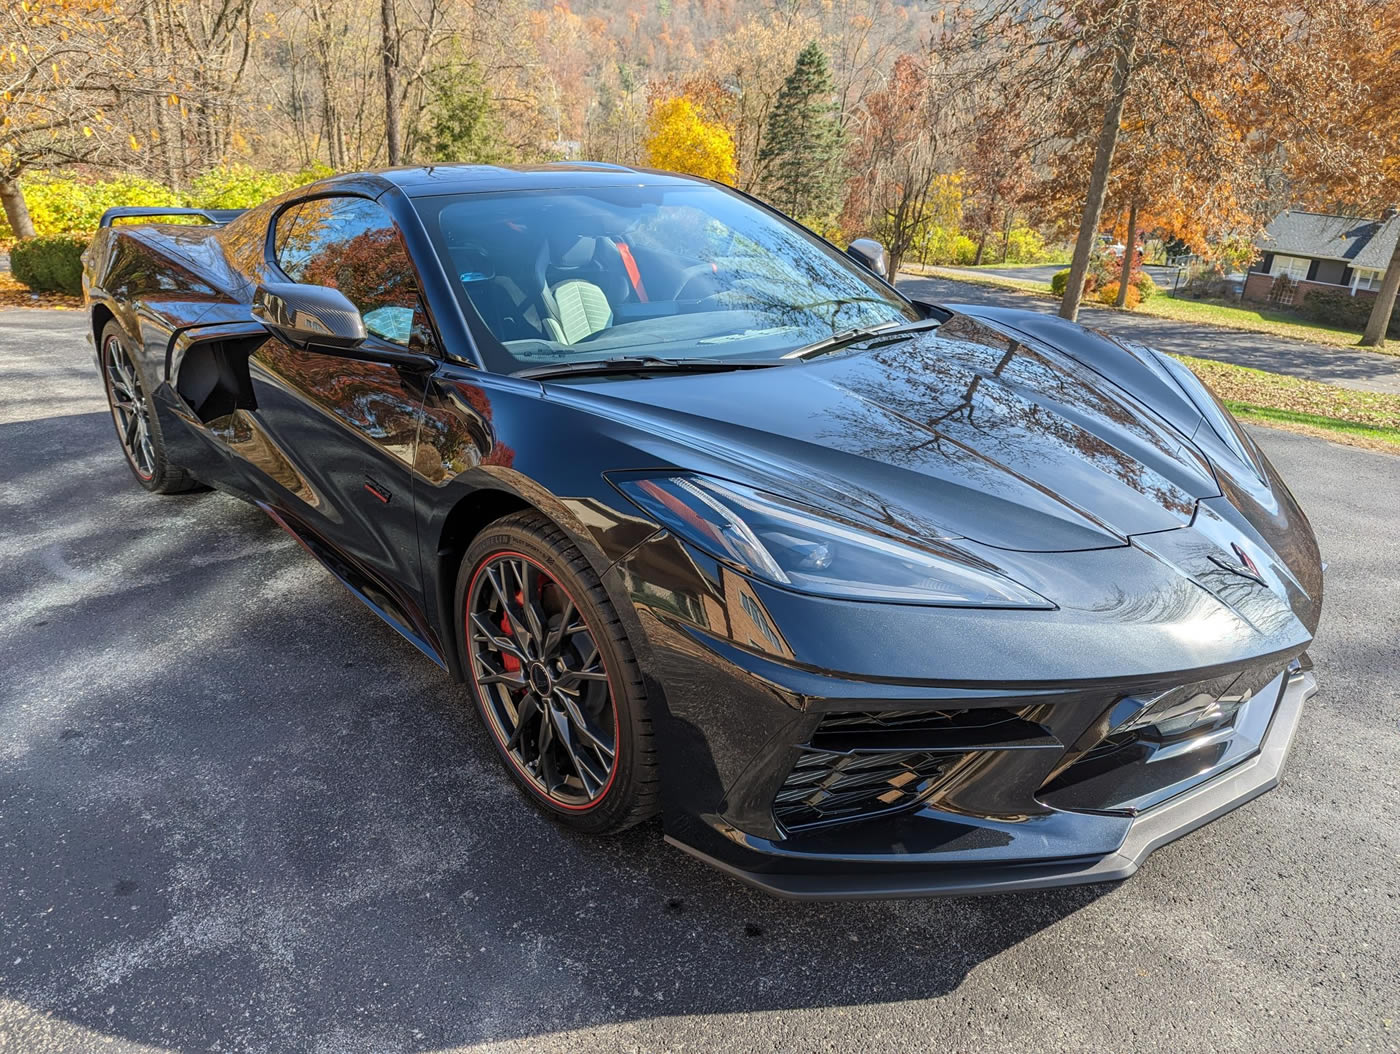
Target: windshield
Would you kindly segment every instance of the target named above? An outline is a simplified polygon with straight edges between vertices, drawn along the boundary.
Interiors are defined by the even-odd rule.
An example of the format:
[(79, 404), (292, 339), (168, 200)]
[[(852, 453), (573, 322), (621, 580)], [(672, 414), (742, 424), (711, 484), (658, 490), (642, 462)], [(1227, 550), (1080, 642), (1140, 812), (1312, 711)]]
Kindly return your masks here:
[(445, 195), (418, 199), (415, 203), (491, 369), (503, 372), (627, 356), (777, 360), (793, 350), (855, 328), (908, 323), (921, 317), (912, 305), (832, 247), (738, 196), (703, 184)]

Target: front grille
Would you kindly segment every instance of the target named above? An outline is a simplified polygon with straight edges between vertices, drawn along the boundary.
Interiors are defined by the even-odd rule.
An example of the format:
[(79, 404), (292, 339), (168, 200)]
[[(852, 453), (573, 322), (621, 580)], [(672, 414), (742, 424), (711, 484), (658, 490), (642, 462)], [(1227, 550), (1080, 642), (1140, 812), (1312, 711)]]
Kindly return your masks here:
[(913, 806), (926, 797), (961, 754), (923, 751), (863, 753), (838, 753), (808, 748), (804, 750), (774, 800), (774, 815), (787, 831), (851, 818), (862, 818)]
[(1033, 705), (1019, 708), (989, 707), (957, 709), (889, 710), (826, 712), (773, 800), (773, 813), (781, 828), (790, 831), (830, 823), (862, 820), (917, 806), (945, 785), (958, 762), (972, 755), (1015, 748), (1058, 748), (1055, 740), (1036, 719), (1039, 708)]

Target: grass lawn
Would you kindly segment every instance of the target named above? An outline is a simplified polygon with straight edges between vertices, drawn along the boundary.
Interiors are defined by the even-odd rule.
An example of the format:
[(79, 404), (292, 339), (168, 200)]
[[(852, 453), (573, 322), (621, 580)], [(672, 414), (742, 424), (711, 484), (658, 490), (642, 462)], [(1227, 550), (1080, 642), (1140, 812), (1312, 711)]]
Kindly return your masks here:
[(1176, 356), (1211, 387), (1232, 412), (1244, 420), (1327, 438), (1337, 442), (1400, 453), (1400, 394), (1366, 392), (1210, 360), (1184, 356)]
[[(1171, 298), (1161, 293), (1140, 304), (1134, 313), (1148, 316), (1279, 336), (1339, 347), (1356, 347), (1360, 338), (1357, 332), (1301, 321), (1292, 313)], [(973, 274), (958, 269), (932, 267), (913, 272), (941, 278), (1018, 291), (1056, 300), (1046, 282), (988, 274)], [(1367, 350), (1385, 354), (1400, 354), (1400, 348), (1387, 347)], [(1085, 304), (1091, 310), (1118, 310), (1090, 301)]]

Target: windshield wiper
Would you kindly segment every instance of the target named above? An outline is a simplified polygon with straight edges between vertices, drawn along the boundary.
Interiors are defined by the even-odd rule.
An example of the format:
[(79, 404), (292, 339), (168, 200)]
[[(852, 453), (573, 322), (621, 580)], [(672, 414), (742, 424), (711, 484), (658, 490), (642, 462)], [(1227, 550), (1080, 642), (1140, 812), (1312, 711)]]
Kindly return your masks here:
[(674, 359), (651, 356), (621, 356), (604, 359), (575, 361), (528, 368), (513, 372), (513, 376), (531, 379), (546, 379), (555, 377), (597, 374), (656, 372), (689, 372), (702, 373), (773, 367), (782, 364), (780, 360), (743, 361), (697, 358)]
[(808, 359), (868, 339), (879, 336), (910, 333), (937, 327), (942, 321), (938, 319), (925, 319), (914, 322), (901, 323), (889, 322), (842, 331), (784, 354), (783, 359)]

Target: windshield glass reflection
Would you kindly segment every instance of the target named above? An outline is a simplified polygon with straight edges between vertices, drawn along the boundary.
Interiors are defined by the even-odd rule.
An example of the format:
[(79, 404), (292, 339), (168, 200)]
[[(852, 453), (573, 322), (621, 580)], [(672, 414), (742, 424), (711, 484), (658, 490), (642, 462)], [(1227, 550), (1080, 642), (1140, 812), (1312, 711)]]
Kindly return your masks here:
[(420, 199), (416, 202), (490, 365), (502, 371), (623, 356), (768, 360), (849, 329), (919, 321), (916, 308), (839, 252), (773, 214), (721, 189), (702, 186), (642, 187), (456, 195)]

